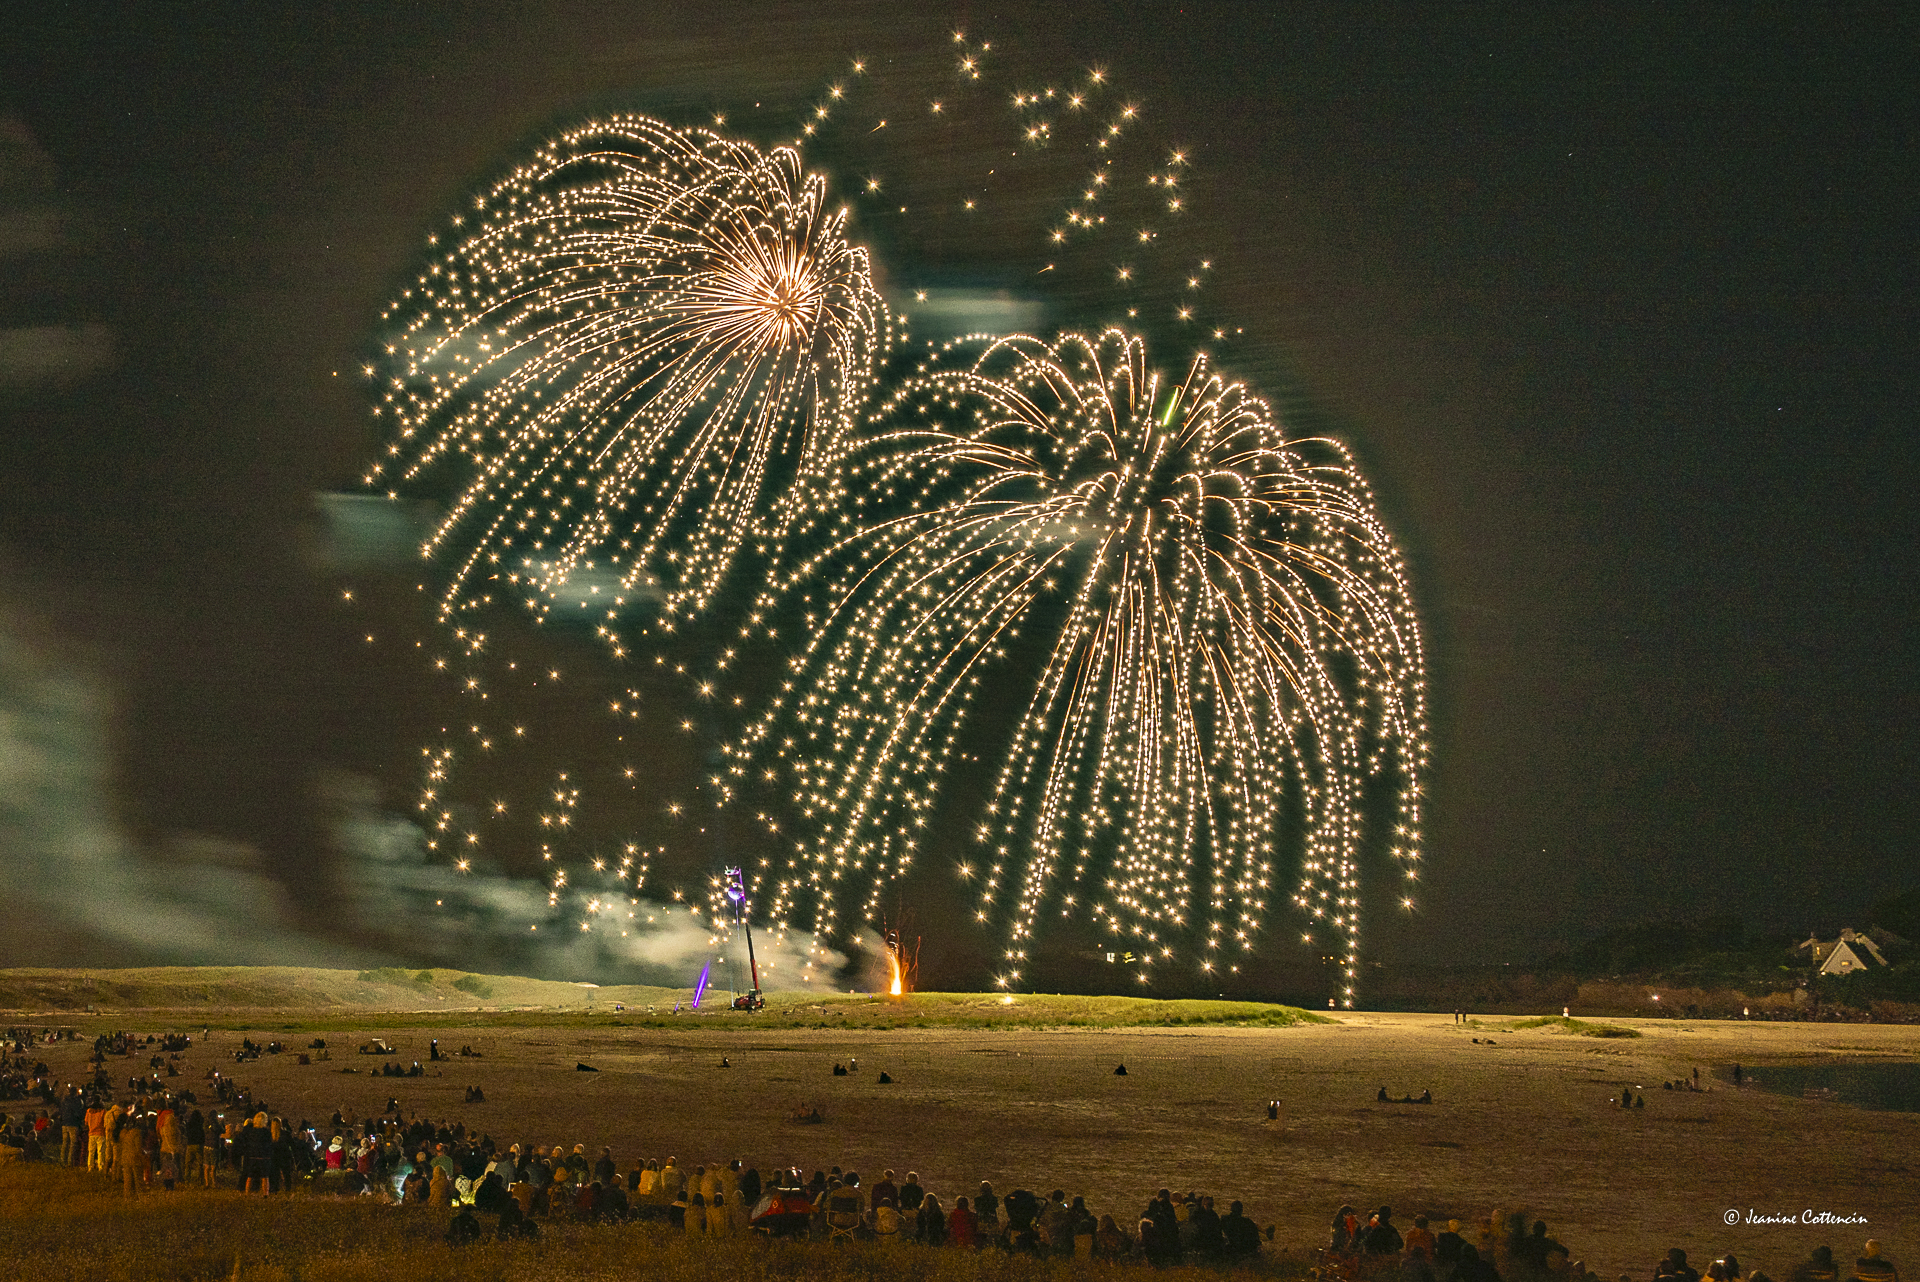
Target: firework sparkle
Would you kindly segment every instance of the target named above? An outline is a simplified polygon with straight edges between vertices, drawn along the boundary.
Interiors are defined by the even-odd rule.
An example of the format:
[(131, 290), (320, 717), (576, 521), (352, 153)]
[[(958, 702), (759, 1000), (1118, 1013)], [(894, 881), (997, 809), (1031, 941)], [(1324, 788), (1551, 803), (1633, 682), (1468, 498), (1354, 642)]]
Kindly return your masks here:
[(839, 454), (855, 409), (866, 400), (889, 324), (865, 250), (847, 243), (844, 210), (829, 209), (824, 177), (806, 173), (794, 148), (763, 152), (747, 143), (627, 114), (590, 123), (555, 137), (453, 219), (454, 243), (438, 252), (382, 318), (395, 332), (369, 374), (378, 389), (374, 413), (393, 426), (386, 458), (368, 468), (368, 485), (417, 485), (438, 466), (457, 472), (458, 495), (422, 551), (450, 567), (440, 613), (447, 622), (510, 598), (545, 616), (579, 571), (612, 570), (599, 631), (619, 651), (616, 623), (629, 598), (658, 597), (666, 627), (709, 606), (748, 540), (772, 556), (809, 510), (834, 506)]
[(1395, 776), (1393, 854), (1406, 880), (1419, 876), (1420, 775), (1426, 756), (1424, 660), (1402, 559), (1351, 456), (1337, 441), (1285, 438), (1266, 404), (1198, 359), (1179, 382), (1151, 368), (1143, 341), (1118, 330), (1046, 341), (1025, 336), (948, 344), (894, 391), (852, 463), (855, 491), (889, 502), (892, 516), (843, 515), (836, 540), (783, 587), (816, 603), (790, 691), (728, 751), (744, 765), (775, 760), (818, 836), (798, 844), (773, 911), (811, 897), (817, 932), (835, 933), (848, 884), (865, 882), (859, 915), (871, 920), (886, 879), (906, 873), (920, 852), (966, 720), (984, 690), (1022, 706), (975, 832), (978, 920), (1002, 919), (1009, 935), (1001, 984), (1018, 982), (1043, 910), (1089, 913), (1149, 966), (1176, 961), (1176, 942), (1204, 918), (1201, 970), (1236, 969), (1261, 929), (1288, 801), (1299, 808), (1306, 853), (1295, 902), (1340, 939), (1349, 998), (1359, 950), (1359, 880), (1369, 779)]
[[(697, 834), (738, 864), (781, 939), (809, 940), (808, 956), (878, 920), (882, 887), (927, 860), (929, 834), (974, 805), (944, 789), (963, 762), (992, 762), (959, 872), (1008, 943), (998, 983), (1021, 984), (1045, 916), (1089, 918), (1139, 969), (1235, 973), (1258, 945), (1270, 901), (1301, 865), (1293, 900), (1336, 947), (1350, 1005), (1359, 955), (1362, 864), (1390, 851), (1409, 908), (1421, 855), (1421, 780), (1427, 760), (1424, 658), (1403, 560), (1351, 455), (1338, 441), (1286, 434), (1268, 403), (1215, 367), (1238, 329), (1204, 307), (1215, 262), (1181, 241), (1194, 176), (1184, 147), (1121, 149), (1141, 113), (1100, 71), (1014, 89), (1010, 109), (983, 80), (991, 46), (957, 34), (943, 86), (872, 78), (861, 61), (802, 115), (798, 139), (770, 148), (628, 114), (563, 131), (473, 201), (383, 317), (385, 356), (368, 368), (388, 444), (364, 479), (377, 491), (451, 495), (422, 552), (442, 569), (438, 617), (459, 645), (435, 665), (477, 709), (463, 754), (488, 781), (539, 777), (490, 759), (495, 747), (524, 756), (533, 737), (496, 695), (555, 697), (491, 633), (498, 610), (523, 605), (535, 622), (587, 621), (620, 672), (646, 634), (653, 684), (630, 672), (604, 691), (618, 752), (675, 739), (716, 807), (768, 792), (743, 859), (724, 825)], [(905, 320), (954, 291), (918, 288), (924, 259), (952, 264), (985, 220), (1032, 235), (1034, 295), (1093, 323), (1048, 338), (976, 334), (910, 352)], [(619, 835), (627, 858), (612, 870), (576, 825), (577, 789), (532, 806), (549, 906), (593, 932), (601, 915), (639, 912), (647, 873), (669, 859), (658, 833)], [(426, 752), (426, 845), (467, 871), (450, 740)], [(684, 780), (638, 779), (631, 763), (615, 787), (670, 826), (690, 821)], [(857, 232), (879, 238), (898, 292), (890, 310)], [(754, 645), (778, 655), (776, 680), (754, 680)], [(595, 771), (570, 732), (554, 760)], [(713, 894), (705, 896), (715, 947), (730, 933)], [(828, 154), (835, 179), (807, 170), (801, 149)], [(1170, 379), (1148, 358), (1149, 343), (1187, 372)], [(663, 692), (679, 684), (687, 706), (661, 718)]]

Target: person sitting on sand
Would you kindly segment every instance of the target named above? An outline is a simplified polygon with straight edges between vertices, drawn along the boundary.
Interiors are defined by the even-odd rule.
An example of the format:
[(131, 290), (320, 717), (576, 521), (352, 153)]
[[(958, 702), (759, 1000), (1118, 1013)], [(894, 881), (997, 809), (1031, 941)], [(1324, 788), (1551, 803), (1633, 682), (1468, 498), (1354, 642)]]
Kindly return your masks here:
[(505, 1186), (498, 1171), (486, 1173), (474, 1190), (473, 1204), (482, 1213), (497, 1214), (509, 1200)]
[(531, 1220), (527, 1218), (518, 1202), (509, 1199), (501, 1208), (496, 1235), (500, 1240), (518, 1237), (532, 1238), (537, 1235), (537, 1225)]
[(1429, 1262), (1433, 1260), (1436, 1247), (1436, 1239), (1429, 1227), (1428, 1218), (1424, 1215), (1416, 1215), (1412, 1228), (1404, 1236), (1404, 1250), (1410, 1253), (1416, 1249), (1424, 1251)]
[(1229, 1261), (1253, 1259), (1259, 1252), (1259, 1228), (1244, 1212), (1243, 1204), (1237, 1200), (1230, 1202), (1228, 1213), (1219, 1220), (1225, 1256)]
[(1333, 1253), (1344, 1254), (1357, 1252), (1360, 1248), (1361, 1226), (1354, 1208), (1349, 1204), (1341, 1207), (1332, 1221), (1328, 1250)]
[(427, 1169), (423, 1159), (414, 1165), (404, 1177), (400, 1186), (401, 1200), (403, 1204), (417, 1204), (426, 1202), (428, 1186)]
[(1491, 1263), (1473, 1245), (1463, 1243), (1458, 1261), (1452, 1273), (1453, 1282), (1501, 1282), (1499, 1275)]
[(1814, 1249), (1808, 1259), (1797, 1265), (1790, 1275), (1788, 1282), (1835, 1282), (1837, 1271), (1831, 1247), (1823, 1245)]
[(1369, 1255), (1390, 1255), (1399, 1253), (1404, 1245), (1404, 1240), (1396, 1227), (1391, 1224), (1391, 1208), (1384, 1205), (1370, 1218), (1362, 1243), (1363, 1250)]
[(481, 1235), (481, 1228), (470, 1207), (462, 1206), (452, 1218), (446, 1237), (448, 1244), (457, 1246), (471, 1244), (478, 1241)]
[(1202, 1260), (1214, 1260), (1222, 1257), (1226, 1251), (1226, 1243), (1220, 1217), (1214, 1207), (1211, 1196), (1202, 1196), (1190, 1214), (1189, 1221), (1194, 1227), (1191, 1237), (1192, 1249)]
[(829, 1216), (838, 1215), (864, 1219), (863, 1208), (863, 1198), (857, 1186), (830, 1180), (822, 1205)]
[(1858, 1282), (1899, 1282), (1899, 1273), (1892, 1261), (1883, 1256), (1880, 1242), (1876, 1239), (1870, 1239), (1864, 1245), (1863, 1254), (1856, 1260), (1852, 1276)]
[(1109, 1214), (1100, 1217), (1093, 1235), (1092, 1253), (1095, 1258), (1114, 1260), (1129, 1258), (1134, 1245)]
[(1376, 1097), (1377, 1102), (1392, 1102), (1388, 1093), (1384, 1085), (1380, 1085)]
[(1051, 1194), (1037, 1217), (1036, 1224), (1041, 1242), (1056, 1256), (1072, 1255), (1074, 1222), (1065, 1198), (1064, 1190), (1056, 1189)]
[(1676, 1247), (1671, 1249), (1657, 1267), (1655, 1277), (1657, 1282), (1699, 1282), (1699, 1272), (1687, 1264), (1687, 1254), (1684, 1249)]
[(983, 1244), (995, 1240), (999, 1234), (999, 1222), (1000, 1202), (990, 1182), (982, 1181), (972, 1203), (976, 1235)]
[(948, 1235), (948, 1218), (938, 1198), (930, 1193), (922, 1194), (914, 1211), (914, 1240), (930, 1246), (944, 1245)]
[(758, 1168), (749, 1168), (738, 1170), (742, 1164), (736, 1160), (732, 1165), (738, 1172), (736, 1176), (736, 1187), (743, 1204), (749, 1208), (757, 1204), (764, 1190), (764, 1182)]
[(953, 1246), (965, 1249), (975, 1249), (977, 1245), (976, 1236), (978, 1224), (977, 1216), (970, 1207), (968, 1197), (957, 1197), (954, 1209), (950, 1214), (947, 1221), (948, 1239)]

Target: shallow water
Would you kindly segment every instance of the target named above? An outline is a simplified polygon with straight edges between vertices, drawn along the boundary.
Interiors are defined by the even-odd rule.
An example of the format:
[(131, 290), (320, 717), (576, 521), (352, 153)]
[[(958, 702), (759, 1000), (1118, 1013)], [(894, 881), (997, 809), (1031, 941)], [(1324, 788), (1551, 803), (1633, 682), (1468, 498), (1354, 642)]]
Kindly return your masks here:
[[(1745, 1070), (1745, 1083), (1771, 1092), (1830, 1099), (1868, 1109), (1887, 1111), (1920, 1112), (1920, 1063), (1911, 1062), (1790, 1066), (1755, 1066)], [(1731, 1071), (1720, 1074), (1724, 1080), (1731, 1080)]]

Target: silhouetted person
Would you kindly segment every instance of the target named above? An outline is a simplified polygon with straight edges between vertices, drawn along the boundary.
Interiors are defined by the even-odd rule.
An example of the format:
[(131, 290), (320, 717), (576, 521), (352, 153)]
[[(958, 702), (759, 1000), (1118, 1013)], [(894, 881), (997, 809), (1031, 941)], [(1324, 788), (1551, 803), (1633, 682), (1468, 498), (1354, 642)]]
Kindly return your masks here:
[(1452, 1275), (1453, 1282), (1501, 1282), (1500, 1276), (1490, 1261), (1484, 1260), (1475, 1245), (1462, 1243), (1459, 1260)]
[(1226, 1258), (1230, 1260), (1251, 1259), (1259, 1254), (1259, 1227), (1244, 1214), (1242, 1202), (1236, 1200), (1230, 1203), (1228, 1215), (1220, 1218), (1219, 1224)]
[(1893, 1263), (1882, 1255), (1882, 1248), (1878, 1240), (1869, 1240), (1865, 1243), (1863, 1255), (1856, 1260), (1853, 1275), (1857, 1282), (1899, 1282), (1898, 1270)]
[(1332, 1221), (1328, 1251), (1335, 1253), (1348, 1253), (1358, 1251), (1361, 1247), (1364, 1228), (1353, 1207), (1349, 1204), (1341, 1207)]
[(1363, 1247), (1366, 1253), (1376, 1255), (1396, 1254), (1402, 1250), (1404, 1243), (1401, 1234), (1391, 1222), (1391, 1208), (1383, 1205), (1370, 1220), (1364, 1234)]
[(462, 1206), (456, 1215), (452, 1218), (446, 1237), (450, 1244), (458, 1246), (477, 1242), (481, 1234), (481, 1228), (470, 1207)]
[(1656, 1270), (1656, 1279), (1661, 1280), (1672, 1279), (1678, 1282), (1699, 1282), (1699, 1272), (1687, 1264), (1687, 1254), (1683, 1248), (1671, 1248)]
[(1795, 1267), (1789, 1277), (1789, 1282), (1835, 1282), (1837, 1271), (1831, 1247), (1823, 1245), (1815, 1248), (1808, 1259)]

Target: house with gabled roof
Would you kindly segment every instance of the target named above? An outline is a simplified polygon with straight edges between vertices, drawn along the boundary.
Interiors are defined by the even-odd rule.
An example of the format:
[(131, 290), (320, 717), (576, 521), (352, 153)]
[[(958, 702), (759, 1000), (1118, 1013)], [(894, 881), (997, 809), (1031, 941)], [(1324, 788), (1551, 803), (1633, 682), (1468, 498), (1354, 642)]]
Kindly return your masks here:
[(1883, 966), (1888, 965), (1876, 942), (1868, 935), (1849, 929), (1843, 929), (1836, 940), (1829, 942), (1821, 941), (1813, 934), (1794, 950), (1808, 952), (1820, 975), (1843, 975), (1868, 968), (1870, 962)]

